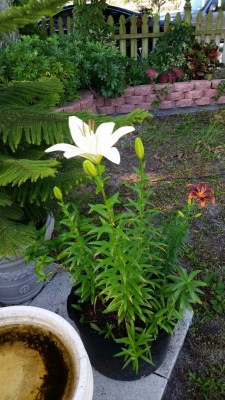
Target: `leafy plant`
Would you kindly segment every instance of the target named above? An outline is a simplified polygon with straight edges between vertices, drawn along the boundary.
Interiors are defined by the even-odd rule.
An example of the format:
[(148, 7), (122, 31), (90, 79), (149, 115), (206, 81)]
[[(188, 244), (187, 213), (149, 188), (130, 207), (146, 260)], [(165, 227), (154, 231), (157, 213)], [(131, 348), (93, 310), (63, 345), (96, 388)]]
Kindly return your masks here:
[(126, 84), (125, 78), (124, 59), (117, 48), (109, 45), (105, 45), (100, 43), (88, 42), (85, 49), (86, 54), (89, 60), (89, 66), (88, 71), (90, 78), (90, 86), (98, 91), (102, 96), (107, 97), (117, 97), (123, 94)]
[(148, 65), (145, 61), (139, 62), (127, 57), (126, 59), (125, 57), (125, 78), (126, 84), (130, 86), (134, 86), (148, 83), (148, 77), (146, 73), (146, 69)]
[(220, 66), (223, 65), (219, 60), (220, 52), (218, 51), (218, 47), (214, 40), (209, 43), (201, 42), (200, 44), (196, 39), (191, 46), (189, 45), (185, 52), (186, 65), (184, 67), (186, 73), (190, 79), (212, 79), (213, 77), (219, 69)]
[(225, 94), (225, 80), (221, 80), (221, 81), (217, 87), (216, 90), (215, 100), (218, 100), (221, 96)]
[(1, 81), (6, 85), (12, 81), (36, 81), (41, 78), (46, 77), (56, 77), (62, 82), (64, 90), (61, 93), (61, 98), (60, 103), (64, 104), (75, 98), (80, 83), (79, 62), (79, 58), (80, 58), (78, 50), (74, 42), (72, 48), (72, 40), (65, 41), (65, 38), (55, 35), (44, 40), (36, 35), (31, 36), (22, 36), (21, 41), (10, 41), (5, 49), (0, 49), (0, 65), (4, 65), (6, 70), (2, 71)]
[(75, 35), (79, 40), (83, 41), (99, 42), (103, 43), (112, 42), (113, 38), (114, 28), (108, 24), (102, 11), (107, 8), (106, 0), (91, 0), (91, 1), (87, 8), (86, 2), (81, 2), (77, 4), (74, 8), (73, 13), (74, 21), (73, 19), (74, 31)]
[(157, 40), (156, 45), (154, 49), (149, 55), (148, 59), (150, 67), (154, 68), (159, 72), (163, 72), (169, 70), (173, 65), (181, 69), (185, 61), (185, 49), (192, 44), (193, 40), (194, 40), (192, 34), (195, 29), (191, 26), (183, 22), (179, 23), (171, 23), (169, 31), (165, 32), (163, 36), (162, 36)]
[(0, 50), (0, 82), (5, 85), (13, 81), (21, 81), (25, 80), (34, 81), (44, 77), (56, 77), (62, 82), (64, 90), (61, 93), (60, 104), (65, 104), (74, 99), (78, 94), (79, 89), (89, 88), (96, 89), (102, 95), (106, 97), (116, 97), (121, 95), (125, 88), (125, 68), (124, 59), (117, 48), (113, 45), (85, 41), (78, 39), (75, 34), (61, 36), (54, 35), (43, 40), (36, 35), (31, 36), (23, 36), (20, 41), (10, 41), (7, 47)]
[(3, 33), (7, 33), (14, 30), (18, 28), (22, 28), (30, 23), (34, 23), (44, 14), (52, 15), (56, 12), (58, 7), (64, 3), (63, 0), (44, 0), (40, 1), (32, 0), (27, 0), (29, 1), (17, 2), (16, 7), (11, 7), (5, 12), (0, 14), (0, 38)]
[[(209, 292), (209, 301), (213, 310), (217, 312), (218, 314), (222, 314), (225, 310), (225, 285), (220, 276), (215, 272), (209, 272), (203, 276), (203, 280), (207, 285)], [(224, 270), (225, 272), (225, 267)]]
[[(200, 302), (199, 295), (205, 283), (196, 280), (199, 270), (188, 273), (179, 264), (178, 259), (181, 245), (186, 236), (189, 226), (188, 221), (192, 214), (192, 197), (200, 198), (200, 191), (190, 193), (187, 206), (174, 217), (175, 221), (179, 218), (179, 224), (175, 223), (171, 239), (171, 230), (165, 228), (168, 224), (168, 218), (151, 203), (152, 190), (149, 186), (149, 179), (145, 172), (144, 148), (140, 138), (135, 139), (135, 151), (140, 165), (134, 169), (137, 178), (129, 188), (131, 194), (125, 204), (121, 203), (118, 192), (107, 196), (104, 185), (108, 179), (104, 174), (105, 169), (102, 160), (103, 155), (117, 165), (120, 161), (120, 155), (114, 145), (120, 137), (134, 130), (129, 127), (123, 127), (113, 133), (113, 123), (100, 125), (94, 133), (92, 120), (87, 125), (82, 121), (73, 117), (68, 121), (76, 146), (65, 144), (54, 145), (45, 151), (63, 151), (68, 158), (80, 155), (86, 159), (83, 163), (84, 172), (94, 181), (97, 196), (102, 195), (102, 202), (91, 204), (88, 215), (80, 213), (76, 204), (64, 202), (62, 192), (55, 186), (54, 192), (62, 212), (60, 220), (59, 234), (54, 247), (54, 238), (49, 245), (58, 249), (58, 257), (46, 260), (46, 253), (49, 257), (49, 249), (42, 247), (42, 254), (34, 256), (38, 275), (44, 278), (44, 267), (54, 259), (71, 272), (74, 282), (76, 295), (79, 297), (81, 310), (85, 303), (97, 317), (96, 303), (99, 302), (104, 305), (104, 315), (110, 318), (107, 322), (111, 324), (113, 315), (113, 329), (110, 325), (110, 335), (115, 337), (115, 341), (122, 345), (122, 352), (116, 356), (124, 356), (125, 366), (131, 363), (137, 373), (140, 358), (152, 364), (149, 341), (156, 338), (161, 329), (171, 334), (177, 319), (181, 318), (185, 309), (195, 302)], [(100, 326), (95, 322), (100, 331), (108, 332), (109, 325)], [(178, 241), (174, 242), (174, 234), (179, 235)], [(209, 199), (206, 192), (205, 201)], [(100, 315), (99, 321), (104, 324)], [(169, 222), (173, 227), (173, 220)]]
[(172, 85), (167, 85), (161, 88), (157, 88), (155, 84), (153, 83), (152, 85), (153, 93), (156, 94), (156, 100), (155, 100), (151, 103), (152, 107), (159, 107), (160, 104), (163, 99), (168, 93), (168, 91), (171, 86)]
[(189, 372), (189, 379), (194, 387), (194, 392), (201, 393), (201, 398), (205, 400), (223, 400), (225, 393), (224, 371), (225, 372), (223, 364), (222, 366), (213, 367), (209, 369), (206, 374), (197, 375), (196, 373)]
[(171, 83), (177, 82), (182, 80), (184, 76), (184, 74), (182, 70), (176, 67), (172, 67), (166, 71), (159, 74), (158, 79), (159, 83)]
[[(0, 127), (0, 142), (1, 146), (0, 159), (1, 172), (0, 181), (0, 212), (1, 218), (0, 241), (0, 252), (1, 256), (13, 255), (26, 245), (34, 240), (36, 232), (35, 226), (46, 217), (48, 201), (52, 198), (52, 178), (58, 175), (60, 185), (68, 188), (83, 180), (78, 168), (76, 174), (71, 174), (64, 161), (48, 159), (43, 151), (47, 143), (53, 143), (61, 137), (67, 137), (58, 132), (55, 137), (53, 130), (48, 126), (37, 122), (38, 118), (46, 113), (46, 108), (54, 105), (59, 99), (59, 95), (62, 90), (62, 86), (56, 78), (45, 79), (38, 82), (28, 82), (16, 83), (0, 89), (1, 120)], [(27, 121), (17, 129), (18, 118)], [(30, 123), (29, 114), (33, 113), (34, 119)], [(79, 163), (75, 163), (74, 168), (78, 167)], [(32, 131), (32, 126), (37, 128)], [(54, 113), (48, 111), (49, 115)]]

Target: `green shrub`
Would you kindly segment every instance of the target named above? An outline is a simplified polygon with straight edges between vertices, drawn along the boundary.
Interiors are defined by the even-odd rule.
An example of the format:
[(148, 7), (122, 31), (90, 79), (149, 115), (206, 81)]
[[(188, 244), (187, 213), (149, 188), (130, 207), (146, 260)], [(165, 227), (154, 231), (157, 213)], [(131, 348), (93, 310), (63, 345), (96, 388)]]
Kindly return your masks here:
[(146, 71), (148, 68), (148, 64), (146, 61), (138, 62), (132, 59), (127, 57), (125, 60), (125, 74), (126, 84), (132, 86), (140, 85), (143, 84), (147, 84), (148, 78)]
[(183, 22), (179, 23), (170, 23), (170, 30), (158, 39), (156, 45), (154, 49), (149, 55), (149, 59), (148, 59), (150, 66), (160, 72), (166, 71), (173, 66), (181, 68), (185, 61), (185, 57), (184, 52), (187, 46), (191, 45), (194, 39), (192, 35), (194, 28)]
[(43, 77), (58, 77), (63, 84), (64, 88), (64, 93), (61, 98), (61, 103), (65, 103), (74, 98), (79, 86), (79, 73), (77, 55), (78, 50), (75, 45), (71, 50), (71, 44), (68, 40), (68, 45), (65, 45), (65, 39), (55, 35), (44, 40), (40, 39), (37, 35), (31, 36), (22, 36), (21, 41), (10, 41), (5, 49), (2, 49), (0, 53), (0, 65), (6, 66), (2, 80), (6, 83), (12, 81), (35, 81)]
[(19, 42), (11, 41), (7, 48), (0, 49), (0, 82), (6, 85), (12, 81), (36, 81), (43, 77), (57, 77), (63, 84), (64, 92), (61, 96), (60, 104), (65, 104), (72, 100), (76, 97), (78, 90), (84, 88), (93, 88), (100, 92), (100, 94), (106, 97), (116, 97), (121, 95), (125, 88), (125, 80), (124, 59), (117, 48), (108, 44), (80, 41), (73, 34), (61, 36), (54, 35), (43, 40), (36, 35), (32, 36), (23, 36)]
[(83, 54), (85, 58), (89, 59), (89, 68), (88, 72), (90, 77), (90, 83), (91, 87), (97, 90), (102, 96), (109, 97), (117, 97), (123, 94), (126, 85), (125, 78), (124, 58), (116, 47), (100, 43), (88, 42), (83, 48)]
[(106, 18), (103, 14), (103, 10), (107, 8), (106, 0), (91, 0), (87, 7), (86, 2), (78, 2), (74, 8), (73, 13), (74, 20), (73, 18), (74, 33), (78, 39), (86, 41), (100, 42), (103, 43), (112, 42), (113, 38), (114, 27), (107, 23)]

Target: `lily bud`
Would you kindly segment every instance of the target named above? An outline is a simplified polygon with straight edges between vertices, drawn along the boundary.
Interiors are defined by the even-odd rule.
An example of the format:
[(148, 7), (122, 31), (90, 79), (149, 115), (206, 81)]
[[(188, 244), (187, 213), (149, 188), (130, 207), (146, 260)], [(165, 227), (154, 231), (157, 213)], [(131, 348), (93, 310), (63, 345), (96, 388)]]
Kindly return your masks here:
[(140, 160), (143, 159), (144, 155), (144, 147), (141, 139), (140, 138), (136, 138), (135, 141), (135, 151), (137, 156)]
[(194, 217), (194, 218), (198, 218), (201, 217), (202, 213), (197, 213), (199, 214), (195, 214)]
[(184, 213), (178, 210), (178, 213), (181, 218), (184, 218), (185, 217)]
[(63, 196), (61, 190), (57, 187), (55, 186), (53, 189), (54, 195), (56, 199), (61, 201), (63, 198)]
[(190, 198), (188, 198), (188, 203), (187, 201), (189, 207), (190, 205), (191, 207), (192, 202)]
[(97, 176), (97, 171), (93, 163), (89, 160), (85, 160), (83, 163), (83, 168), (85, 173), (91, 177), (94, 178)]

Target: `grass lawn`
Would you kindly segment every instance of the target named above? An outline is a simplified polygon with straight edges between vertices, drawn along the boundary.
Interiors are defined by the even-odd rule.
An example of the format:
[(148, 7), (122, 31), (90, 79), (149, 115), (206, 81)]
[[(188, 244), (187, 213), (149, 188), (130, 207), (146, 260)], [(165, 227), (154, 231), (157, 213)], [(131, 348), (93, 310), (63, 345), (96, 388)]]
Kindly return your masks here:
[[(153, 202), (161, 207), (165, 212), (172, 208), (179, 210), (186, 201), (189, 190), (185, 184), (203, 182), (213, 189), (216, 202), (214, 206), (210, 203), (202, 210), (202, 216), (193, 222), (193, 228), (188, 239), (188, 245), (182, 257), (182, 263), (189, 271), (193, 268), (202, 270), (201, 277), (209, 285), (203, 289), (205, 293), (202, 297), (202, 304), (194, 307), (194, 319), (165, 394), (163, 400), (203, 400), (221, 400), (225, 398), (225, 234), (225, 109), (214, 112), (203, 112), (195, 114), (186, 114), (167, 117), (156, 117), (146, 120), (144, 124), (137, 127), (136, 136), (138, 131), (145, 145), (146, 161), (146, 169), (154, 189)], [(118, 166), (110, 166), (109, 171), (112, 175), (114, 185), (124, 189), (123, 193), (126, 197), (127, 191), (125, 184), (135, 178), (132, 168), (136, 157), (132, 157), (134, 137), (128, 137), (120, 142), (121, 158), (120, 172), (118, 176)]]

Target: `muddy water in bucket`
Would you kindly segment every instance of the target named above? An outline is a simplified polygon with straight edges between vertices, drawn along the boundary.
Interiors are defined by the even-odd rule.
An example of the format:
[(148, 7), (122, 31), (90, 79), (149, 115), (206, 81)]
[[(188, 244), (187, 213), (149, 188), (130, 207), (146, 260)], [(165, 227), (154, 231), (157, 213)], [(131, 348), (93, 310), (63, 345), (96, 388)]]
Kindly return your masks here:
[(70, 366), (69, 356), (61, 343), (52, 333), (46, 332), (41, 328), (24, 325), (10, 325), (0, 329), (0, 400), (69, 400), (71, 397), (71, 387), (74, 377), (71, 371), (75, 369)]

